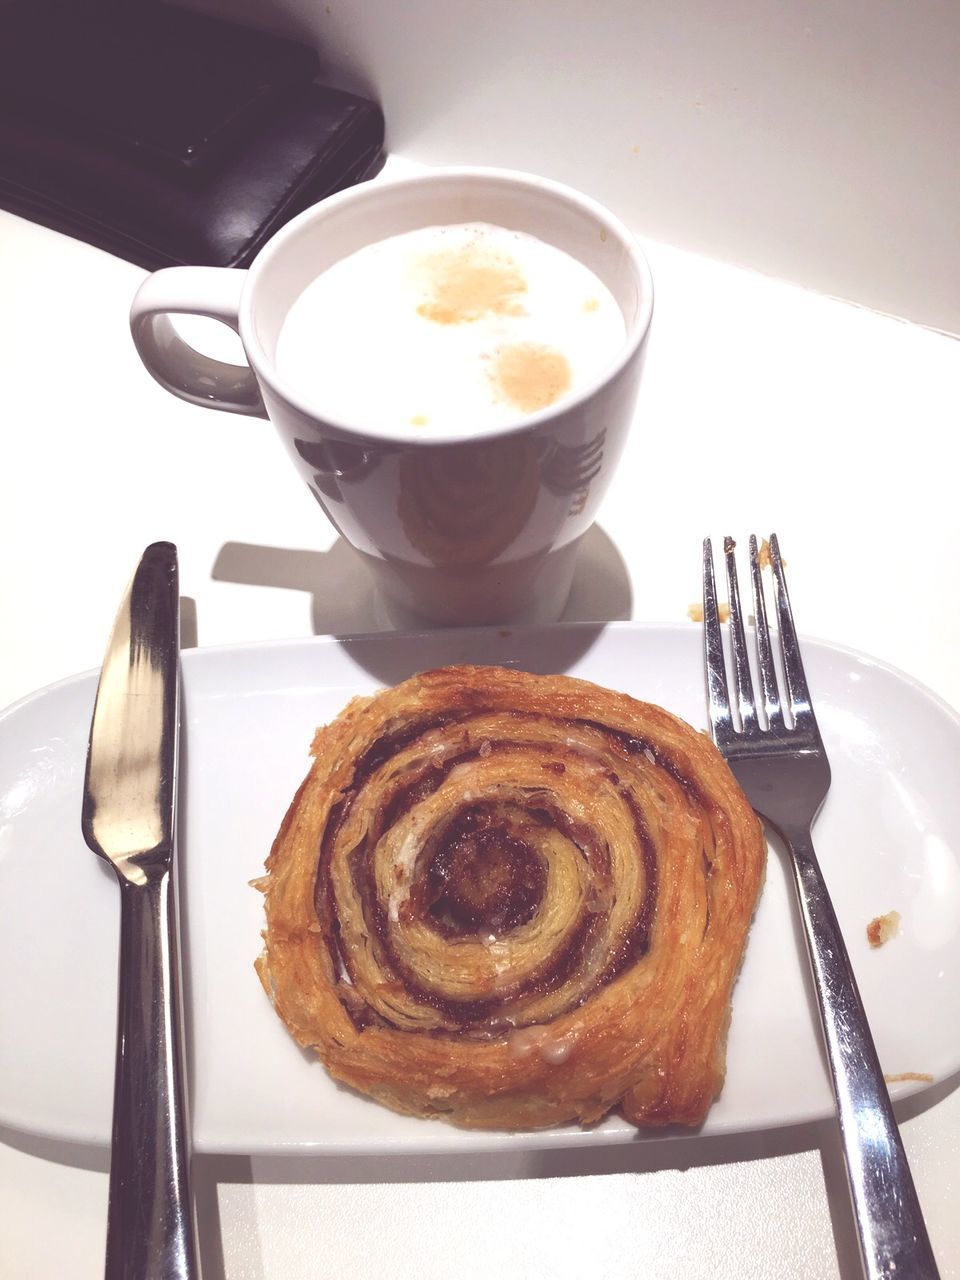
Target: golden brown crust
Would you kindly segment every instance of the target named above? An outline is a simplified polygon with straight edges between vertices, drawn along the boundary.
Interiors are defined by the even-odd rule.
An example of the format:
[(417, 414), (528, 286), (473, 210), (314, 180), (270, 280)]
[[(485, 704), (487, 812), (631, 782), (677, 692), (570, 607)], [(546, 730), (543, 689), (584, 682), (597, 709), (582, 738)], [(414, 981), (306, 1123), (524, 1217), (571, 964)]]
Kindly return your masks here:
[(451, 667), (425, 673), (370, 698), (357, 698), (313, 739), (314, 765), (295, 797), (267, 860), (265, 948), (256, 969), (276, 1009), (300, 1045), (314, 1049), (332, 1075), (399, 1111), (477, 1128), (530, 1129), (572, 1121), (591, 1123), (617, 1107), (635, 1124), (700, 1123), (722, 1084), (731, 994), (762, 879), (766, 847), (756, 818), (712, 742), (662, 709), (569, 676), (536, 676), (501, 668)]

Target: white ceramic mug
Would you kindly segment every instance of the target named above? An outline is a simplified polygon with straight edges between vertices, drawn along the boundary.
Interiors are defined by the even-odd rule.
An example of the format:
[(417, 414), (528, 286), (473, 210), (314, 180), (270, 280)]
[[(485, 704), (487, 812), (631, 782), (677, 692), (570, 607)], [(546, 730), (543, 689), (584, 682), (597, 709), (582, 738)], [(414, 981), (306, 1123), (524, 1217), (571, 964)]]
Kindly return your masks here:
[[(131, 305), (131, 329), (139, 354), (150, 373), (171, 392), (198, 405), (271, 418), (303, 478), (338, 531), (368, 565), (395, 626), (555, 621), (570, 592), (578, 544), (596, 516), (632, 421), (653, 303), (650, 270), (628, 229), (594, 201), (553, 181), (501, 169), (435, 169), (410, 178), (362, 184), (327, 199), (290, 221), (267, 244), (248, 270), (190, 267), (163, 268), (146, 279)], [(534, 235), (580, 260), (608, 287), (624, 314), (626, 335), (622, 348), (604, 372), (564, 403), (526, 415), (510, 426), (485, 429), (481, 435), (417, 432), (407, 439), (331, 419), (320, 402), (309, 402), (277, 375), (275, 349), (282, 322), (297, 296), (321, 271), (365, 245), (421, 226), (483, 221)], [(191, 314), (220, 319), (238, 332), (250, 367), (228, 365), (200, 354), (179, 338), (168, 315)]]

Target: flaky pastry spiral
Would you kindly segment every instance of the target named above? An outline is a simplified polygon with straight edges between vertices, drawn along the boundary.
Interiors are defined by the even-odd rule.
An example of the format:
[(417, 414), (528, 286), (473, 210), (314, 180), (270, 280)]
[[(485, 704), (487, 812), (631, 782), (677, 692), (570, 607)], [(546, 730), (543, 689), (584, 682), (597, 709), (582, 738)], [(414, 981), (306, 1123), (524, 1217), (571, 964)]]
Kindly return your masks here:
[(763, 875), (765, 848), (759, 824), (723, 759), (708, 739), (663, 709), (581, 680), (462, 665), (426, 672), (372, 697), (355, 699), (312, 742), (313, 765), (290, 807), (266, 863), (264, 949), (256, 968), (277, 1011), (299, 1044), (314, 1049), (332, 1075), (400, 1112), (439, 1117), (466, 1127), (518, 1130), (597, 1120), (616, 1107), (636, 1125), (698, 1124), (722, 1086), (731, 995)]

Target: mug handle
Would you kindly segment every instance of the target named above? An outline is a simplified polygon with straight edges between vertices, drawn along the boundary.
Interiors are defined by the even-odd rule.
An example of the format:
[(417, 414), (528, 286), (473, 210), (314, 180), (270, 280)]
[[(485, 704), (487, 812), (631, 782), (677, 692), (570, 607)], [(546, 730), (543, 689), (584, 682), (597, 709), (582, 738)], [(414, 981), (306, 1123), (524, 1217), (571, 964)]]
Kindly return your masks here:
[(178, 336), (169, 318), (170, 314), (199, 315), (219, 320), (239, 333), (239, 304), (248, 271), (234, 268), (178, 266), (158, 270), (144, 280), (133, 299), (130, 315), (130, 326), (134, 344), (146, 369), (166, 390), (188, 402), (229, 412), (267, 418), (267, 414), (255, 375), (249, 367), (226, 363), (200, 353)]

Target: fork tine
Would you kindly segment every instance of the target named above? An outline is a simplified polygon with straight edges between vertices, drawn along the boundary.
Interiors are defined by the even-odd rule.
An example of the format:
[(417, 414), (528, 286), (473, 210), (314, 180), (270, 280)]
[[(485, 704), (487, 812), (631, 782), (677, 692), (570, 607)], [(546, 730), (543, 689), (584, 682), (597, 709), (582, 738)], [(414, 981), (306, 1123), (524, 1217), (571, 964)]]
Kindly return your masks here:
[(732, 736), (732, 725), (728, 695), (725, 664), (717, 601), (711, 539), (706, 537), (703, 544), (703, 622), (704, 650), (708, 697), (708, 707), (713, 739), (719, 746)]
[(776, 671), (772, 653), (756, 536), (751, 534), (749, 542), (750, 560), (759, 669), (764, 699), (764, 710), (767, 727), (780, 732), (785, 727), (780, 702)]
[(780, 645), (792, 718), (797, 729), (808, 730), (819, 733), (813, 711), (804, 671), (789, 598), (777, 535), (771, 534), (769, 541), (771, 563), (776, 583), (776, 600), (779, 623)]
[[(778, 539), (771, 534), (770, 545), (784, 680), (780, 684), (771, 648), (756, 539), (750, 539), (751, 574), (756, 592), (758, 637), (765, 636), (758, 664), (764, 684), (773, 690), (784, 712), (789, 701), (793, 713), (789, 732), (765, 731), (757, 726), (752, 733), (734, 733), (729, 726), (729, 707), (722, 734), (715, 732), (715, 742), (756, 814), (782, 837), (791, 864), (823, 1032), (864, 1276), (880, 1278), (897, 1275), (936, 1280), (939, 1275), (889, 1096), (838, 921), (814, 851), (811, 829), (832, 783), (830, 765), (813, 714), (793, 620)], [(710, 702), (733, 697), (733, 684), (726, 690), (709, 539), (704, 545), (704, 587), (707, 670)], [(723, 540), (731, 583), (732, 643), (745, 650), (737, 635), (741, 628), (732, 538)]]
[(728, 536), (723, 540), (728, 584), (728, 598), (730, 613), (730, 627), (734, 664), (735, 681), (742, 732), (749, 732), (756, 729), (757, 725), (752, 679), (749, 664), (740, 600), (736, 566), (734, 538)]

